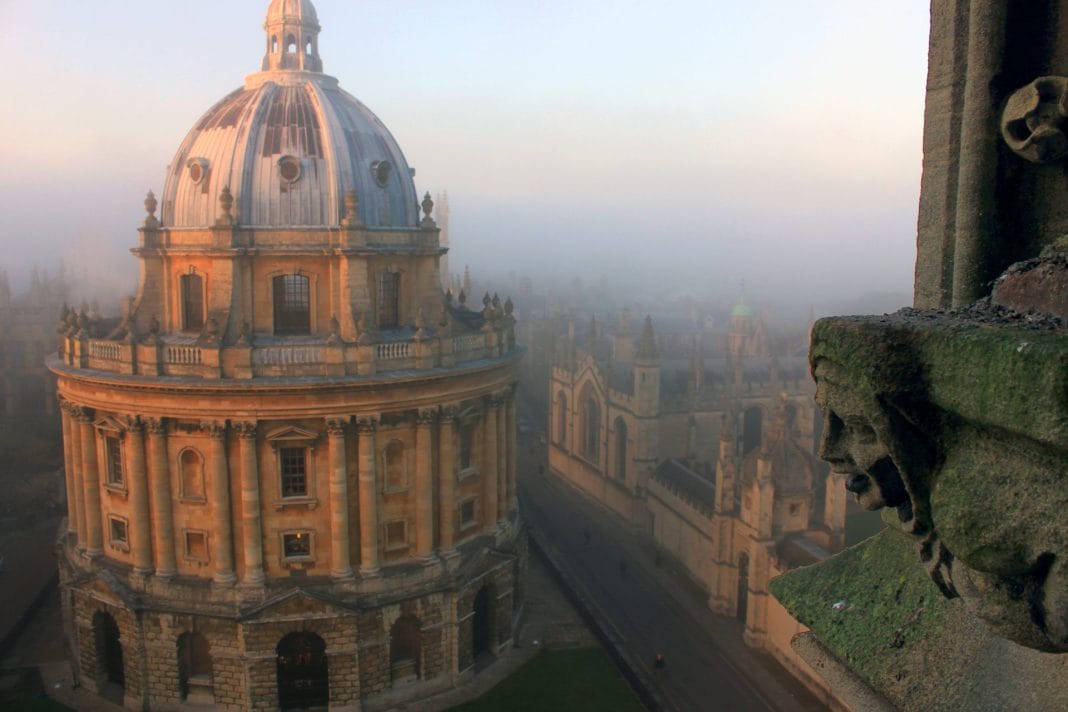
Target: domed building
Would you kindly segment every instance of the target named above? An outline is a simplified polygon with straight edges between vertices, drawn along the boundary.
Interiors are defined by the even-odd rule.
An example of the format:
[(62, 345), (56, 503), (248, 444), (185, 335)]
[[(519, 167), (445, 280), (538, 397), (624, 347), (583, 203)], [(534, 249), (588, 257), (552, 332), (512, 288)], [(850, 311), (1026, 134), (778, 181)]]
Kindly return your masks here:
[(440, 290), (439, 262), (444, 255), (429, 193), (419, 205), (412, 170), (383, 122), (321, 71), (318, 17), (309, 0), (273, 0), (268, 10), (263, 68), (197, 120), (169, 167), (161, 202), (149, 193), (138, 248), (141, 284), (121, 317), (107, 320), (65, 310), (58, 356), (51, 361), (62, 409), (69, 513), (59, 548), (63, 616), (81, 683), (132, 708), (168, 709), (208, 702), (220, 709), (278, 708), (383, 709), (463, 683), (481, 661), (511, 646), (525, 553), (516, 503), (516, 386), (521, 349), (515, 343), (511, 304), (487, 295), (477, 311)]

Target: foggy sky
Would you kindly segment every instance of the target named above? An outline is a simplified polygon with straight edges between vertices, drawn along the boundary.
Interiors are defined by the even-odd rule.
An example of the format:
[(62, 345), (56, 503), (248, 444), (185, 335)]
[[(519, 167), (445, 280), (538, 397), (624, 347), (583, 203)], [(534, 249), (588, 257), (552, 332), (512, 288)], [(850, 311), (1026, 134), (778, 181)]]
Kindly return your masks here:
[[(501, 270), (623, 276), (695, 292), (734, 294), (743, 278), (750, 293), (815, 301), (876, 290), (911, 292), (920, 171), (928, 12), (925, 0), (754, 0), (744, 3), (705, 0), (532, 2), (375, 0), (315, 0), (323, 30), (319, 43), (325, 70), (381, 117), (417, 170), (417, 189), (450, 192), (453, 271)], [(0, 241), (5, 249), (0, 265), (16, 279), (30, 261), (50, 267), (59, 257), (132, 293), (136, 283), (136, 260), (131, 255), (147, 189), (162, 192), (164, 171), (185, 134), (203, 112), (260, 67), (266, 0), (164, 2), (0, 0), (0, 25), (7, 30), (0, 51), (10, 85), (5, 111), (0, 112)]]

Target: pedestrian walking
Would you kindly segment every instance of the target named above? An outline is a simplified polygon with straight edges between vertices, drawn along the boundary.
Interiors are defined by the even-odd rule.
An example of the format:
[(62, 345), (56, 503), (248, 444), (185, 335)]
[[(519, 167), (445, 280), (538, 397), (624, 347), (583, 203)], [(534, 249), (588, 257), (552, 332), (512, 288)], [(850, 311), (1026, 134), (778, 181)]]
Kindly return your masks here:
[(654, 677), (659, 681), (662, 679), (666, 665), (666, 661), (664, 657), (661, 653), (657, 653), (654, 658), (653, 665)]

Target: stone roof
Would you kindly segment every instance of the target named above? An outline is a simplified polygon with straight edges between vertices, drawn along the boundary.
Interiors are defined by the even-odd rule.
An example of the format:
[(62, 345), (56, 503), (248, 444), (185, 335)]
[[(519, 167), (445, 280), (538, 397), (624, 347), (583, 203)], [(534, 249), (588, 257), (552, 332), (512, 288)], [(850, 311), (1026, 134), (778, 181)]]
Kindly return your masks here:
[(691, 469), (686, 461), (678, 458), (668, 458), (659, 464), (654, 471), (653, 477), (681, 497), (690, 501), (699, 508), (711, 511), (715, 502), (715, 483)]

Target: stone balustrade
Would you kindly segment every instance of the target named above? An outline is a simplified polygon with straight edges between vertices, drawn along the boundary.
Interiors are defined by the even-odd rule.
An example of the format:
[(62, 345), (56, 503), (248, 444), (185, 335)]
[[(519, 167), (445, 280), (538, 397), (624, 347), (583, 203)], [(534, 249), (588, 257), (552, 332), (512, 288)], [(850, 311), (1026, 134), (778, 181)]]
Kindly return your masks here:
[(203, 379), (367, 375), (399, 371), (449, 367), (468, 362), (499, 357), (514, 348), (513, 325), (507, 324), (497, 328), (466, 334), (399, 340), (384, 340), (369, 344), (334, 342), (328, 337), (306, 337), (292, 341), (282, 338), (266, 337), (251, 345), (225, 345), (197, 343), (187, 337), (163, 335), (155, 343), (150, 339), (137, 344), (126, 340), (92, 339), (62, 335), (59, 350), (61, 360), (69, 367), (130, 375), (198, 377)]

